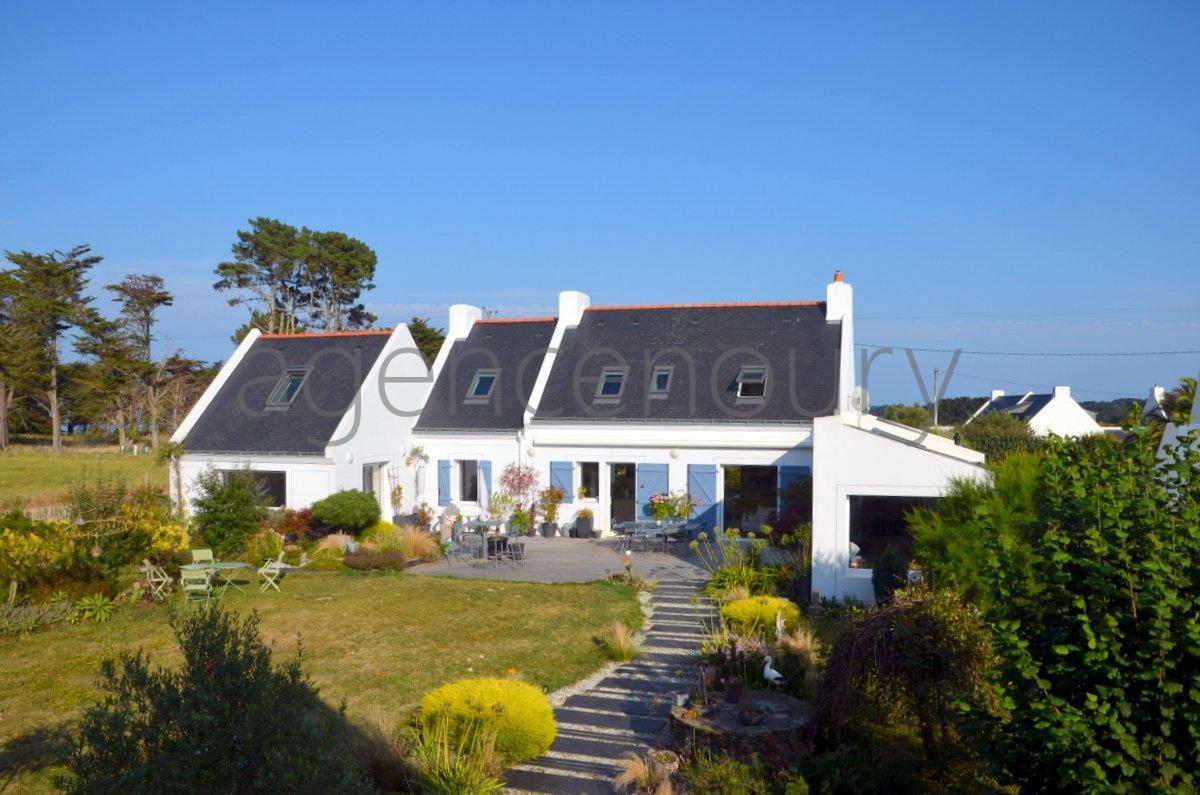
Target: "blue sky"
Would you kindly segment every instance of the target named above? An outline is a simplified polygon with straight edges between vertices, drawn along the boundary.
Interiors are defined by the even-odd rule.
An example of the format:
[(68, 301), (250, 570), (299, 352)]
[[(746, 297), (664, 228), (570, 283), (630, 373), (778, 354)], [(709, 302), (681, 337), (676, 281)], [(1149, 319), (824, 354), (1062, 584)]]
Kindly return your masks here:
[[(160, 272), (178, 299), (162, 319), (166, 342), (212, 360), (229, 355), (228, 334), (244, 317), (211, 290), (212, 271), (249, 217), (261, 215), (358, 236), (379, 252), (380, 268), (370, 302), (385, 325), (418, 313), (442, 322), (449, 302), (478, 303), (508, 315), (552, 310), (558, 289), (582, 289), (597, 303), (819, 299), (835, 267), (855, 286), (859, 342), (1002, 351), (1156, 351), (1200, 347), (1200, 3), (889, 3), (846, 5), (700, 3), (282, 3), (126, 4), (9, 2), (0, 10), (0, 248), (46, 250), (88, 241), (104, 257), (96, 286), (131, 272)], [(1137, 394), (1200, 369), (1200, 356), (1065, 359), (963, 356), (950, 395), (1070, 383), (1082, 399)], [(920, 399), (907, 363), (898, 355), (871, 371), (874, 402)], [(926, 373), (950, 358), (930, 352), (918, 358)]]

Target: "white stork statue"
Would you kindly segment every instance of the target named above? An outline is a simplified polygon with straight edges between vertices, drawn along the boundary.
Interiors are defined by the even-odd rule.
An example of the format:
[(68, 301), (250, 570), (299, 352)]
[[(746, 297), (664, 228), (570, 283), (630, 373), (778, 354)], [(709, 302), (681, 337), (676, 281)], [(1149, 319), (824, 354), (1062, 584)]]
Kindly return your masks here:
[(770, 656), (766, 656), (763, 671), (764, 678), (769, 685), (782, 686), (784, 679), (783, 675), (773, 668), (773, 658)]

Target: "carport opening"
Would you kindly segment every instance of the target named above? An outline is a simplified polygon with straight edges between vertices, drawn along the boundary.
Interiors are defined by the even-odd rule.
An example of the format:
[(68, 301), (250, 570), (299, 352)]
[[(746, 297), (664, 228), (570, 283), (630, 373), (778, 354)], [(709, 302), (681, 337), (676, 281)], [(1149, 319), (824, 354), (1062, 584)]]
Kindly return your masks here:
[(744, 465), (724, 465), (724, 528), (736, 529), (742, 532), (758, 532), (762, 526), (771, 524), (778, 505), (778, 469), (774, 466)]
[(934, 508), (937, 504), (937, 498), (884, 496), (863, 496), (850, 496), (850, 542), (858, 547), (858, 555), (850, 560), (850, 567), (871, 569), (888, 546), (893, 546), (910, 562), (913, 549), (912, 537), (904, 518), (913, 508), (920, 507)]

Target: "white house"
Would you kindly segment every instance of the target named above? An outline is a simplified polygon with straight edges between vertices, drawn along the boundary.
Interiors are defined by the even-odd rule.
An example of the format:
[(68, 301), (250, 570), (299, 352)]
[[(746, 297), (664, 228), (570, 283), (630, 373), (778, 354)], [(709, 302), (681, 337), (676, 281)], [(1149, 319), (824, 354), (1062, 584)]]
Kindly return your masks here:
[(593, 511), (597, 530), (647, 515), (653, 494), (685, 491), (699, 503), (692, 518), (700, 528), (735, 527), (753, 530), (770, 521), (789, 495), (812, 493), (814, 588), (828, 597), (870, 597), (870, 564), (889, 543), (908, 544), (902, 513), (916, 501), (938, 497), (954, 477), (983, 477), (982, 456), (943, 439), (859, 413), (856, 406), (852, 290), (838, 272), (822, 300), (728, 304), (681, 304), (594, 307), (581, 292), (560, 293), (558, 317), (485, 320), (475, 307), (451, 307), (449, 335), (435, 365), (434, 387), (411, 436), (430, 458), (431, 476), (418, 498), (445, 510), (478, 516), (503, 467), (515, 462), (534, 466), (544, 485), (560, 486), (568, 497), (560, 520), (570, 521), (582, 507)]
[(403, 465), (403, 450), (430, 389), (428, 368), (405, 324), (393, 330), (295, 334), (264, 334), (255, 328), (245, 337), (171, 438), (184, 446), (180, 469), (187, 504), (194, 498), (196, 478), (209, 467), (219, 470), (248, 469), (255, 473), (276, 507), (304, 508), (335, 491), (358, 487), (376, 494), (386, 516), (391, 512), (391, 487), (412, 480)]
[(1052, 434), (1075, 438), (1104, 432), (1092, 413), (1081, 407), (1071, 395), (1069, 386), (1055, 386), (1052, 392), (1038, 394), (1031, 391), (1020, 395), (1006, 395), (1003, 390), (993, 390), (990, 399), (981, 406), (967, 422), (993, 412), (1004, 412), (1027, 422), (1035, 435), (1042, 437)]

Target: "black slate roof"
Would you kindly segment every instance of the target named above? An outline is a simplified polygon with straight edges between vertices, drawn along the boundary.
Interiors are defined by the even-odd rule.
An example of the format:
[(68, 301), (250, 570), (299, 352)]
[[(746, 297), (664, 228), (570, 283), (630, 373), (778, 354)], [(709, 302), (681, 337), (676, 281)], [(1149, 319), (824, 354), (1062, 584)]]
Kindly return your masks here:
[[(516, 430), (523, 427), (525, 410), (556, 324), (552, 317), (523, 320), (477, 320), (466, 338), (455, 342), (415, 427), (415, 431), (475, 431)], [(487, 403), (463, 403), (477, 370), (499, 370), (499, 377)]]
[(1053, 398), (1053, 394), (1030, 394), (1028, 395), (1007, 395), (998, 397), (990, 401), (980, 413), (980, 416), (996, 412), (1005, 412), (1022, 419), (1030, 419), (1042, 410)]
[[(599, 307), (586, 310), (578, 327), (566, 332), (534, 420), (541, 422), (570, 421), (607, 422), (757, 422), (801, 423), (836, 412), (841, 325), (826, 323), (823, 303), (701, 305), (666, 307)], [(769, 368), (767, 395), (762, 401), (742, 401), (735, 396), (740, 368), (765, 364)], [(621, 400), (614, 405), (594, 401), (601, 370), (614, 366), (629, 367)], [(667, 396), (650, 397), (647, 386), (655, 365), (674, 366)]]
[[(368, 372), (386, 344), (391, 332), (380, 332), (278, 336), (265, 335), (255, 341), (185, 439), (184, 448), (189, 452), (321, 455), (340, 421), (351, 407)], [(292, 403), (285, 409), (266, 410), (266, 403), (287, 369), (312, 368)]]

